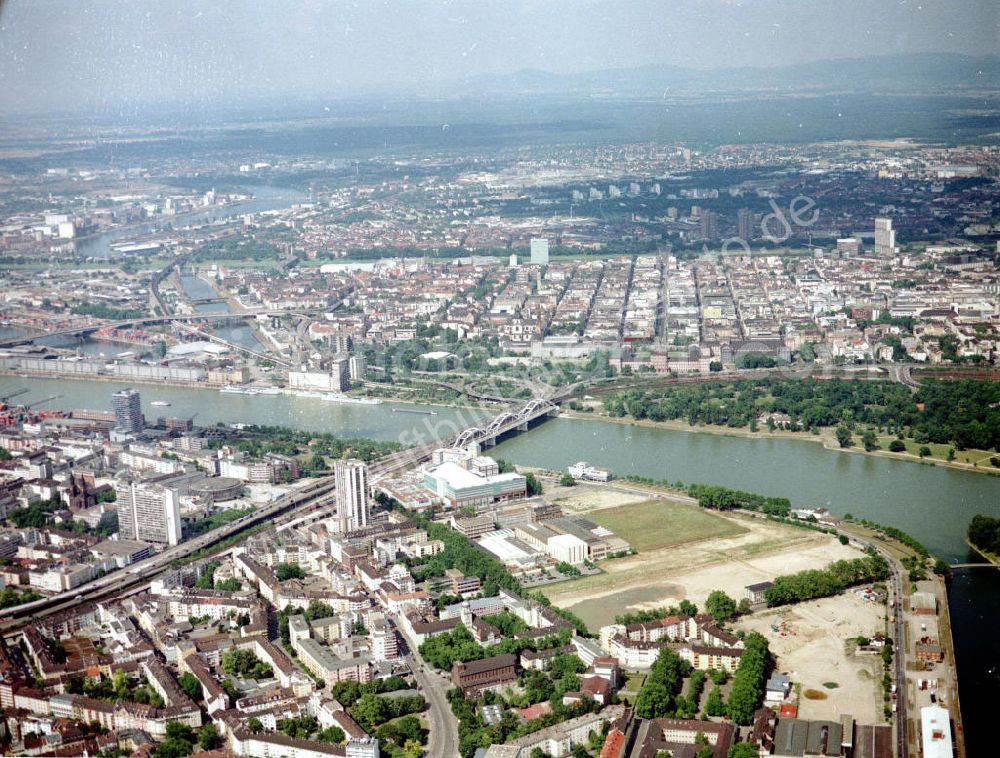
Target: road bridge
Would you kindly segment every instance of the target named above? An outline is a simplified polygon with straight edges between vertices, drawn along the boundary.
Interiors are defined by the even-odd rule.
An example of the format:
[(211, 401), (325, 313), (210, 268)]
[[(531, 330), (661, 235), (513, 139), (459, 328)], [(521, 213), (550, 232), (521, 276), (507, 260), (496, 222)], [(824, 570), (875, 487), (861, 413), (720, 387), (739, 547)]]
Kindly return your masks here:
[(423, 444), (403, 450), (382, 458), (369, 467), (369, 474), (373, 482), (424, 462), (430, 459), (434, 450), (443, 447), (463, 447), (475, 442), (485, 446), (494, 445), (499, 438), (508, 434), (526, 431), (532, 423), (557, 415), (560, 407), (550, 400), (543, 398), (536, 398), (514, 410), (505, 411), (479, 426), (471, 427), (451, 436), (435, 439)]
[(290, 362), (270, 354), (260, 352), (245, 346), (237, 344), (187, 324), (175, 320), (171, 323), (178, 329), (192, 335), (197, 336), (217, 344), (220, 344), (235, 352), (241, 352), (252, 356), (260, 360), (270, 361), (289, 369), (293, 364)]

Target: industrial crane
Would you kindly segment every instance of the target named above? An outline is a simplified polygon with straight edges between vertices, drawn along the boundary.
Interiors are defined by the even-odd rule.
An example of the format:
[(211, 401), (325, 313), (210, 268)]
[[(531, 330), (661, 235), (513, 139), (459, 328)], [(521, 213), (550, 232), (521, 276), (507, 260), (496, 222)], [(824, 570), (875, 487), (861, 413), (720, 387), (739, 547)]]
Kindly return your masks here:
[(52, 401), (63, 397), (63, 395), (54, 395), (41, 400), (31, 403), (24, 406), (26, 409), (30, 409), (36, 406), (42, 405)]
[(0, 396), (0, 401), (7, 402), (11, 399), (20, 395), (28, 392), (30, 390), (27, 388), (21, 388), (11, 392), (4, 396)]

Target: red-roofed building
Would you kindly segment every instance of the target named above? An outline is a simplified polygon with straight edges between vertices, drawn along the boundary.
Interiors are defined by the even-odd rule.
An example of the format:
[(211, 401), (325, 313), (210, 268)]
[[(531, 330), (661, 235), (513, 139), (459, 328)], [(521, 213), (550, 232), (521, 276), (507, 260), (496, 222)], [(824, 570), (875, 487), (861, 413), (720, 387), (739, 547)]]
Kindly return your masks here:
[(551, 704), (547, 701), (544, 701), (525, 708), (520, 709), (519, 713), (522, 719), (526, 721), (530, 721), (552, 712)]
[(625, 735), (619, 728), (612, 728), (607, 734), (598, 758), (620, 758), (625, 747)]
[(788, 704), (782, 704), (779, 711), (779, 716), (782, 718), (790, 718), (792, 719), (797, 718), (797, 712), (798, 708), (796, 704), (786, 703)]
[(600, 676), (595, 675), (588, 677), (582, 681), (581, 688), (581, 693), (591, 697), (596, 701), (605, 706), (609, 703), (611, 694), (611, 688), (608, 680)]

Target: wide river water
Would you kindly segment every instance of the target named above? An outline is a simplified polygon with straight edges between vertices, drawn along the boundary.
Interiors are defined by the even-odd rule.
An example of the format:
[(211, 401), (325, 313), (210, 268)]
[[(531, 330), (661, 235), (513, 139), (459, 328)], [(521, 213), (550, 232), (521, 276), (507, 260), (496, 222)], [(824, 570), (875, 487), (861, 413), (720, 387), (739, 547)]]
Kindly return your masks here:
[[(632, 474), (675, 482), (719, 484), (761, 494), (788, 497), (795, 506), (825, 506), (840, 516), (848, 513), (900, 528), (922, 541), (933, 553), (955, 564), (982, 560), (964, 543), (967, 524), (977, 512), (1000, 517), (1000, 477), (823, 448), (819, 443), (787, 439), (750, 438), (609, 423), (598, 420), (561, 418), (501, 443), (490, 453), (515, 463), (559, 470), (581, 459), (612, 470), (617, 476)], [(1000, 651), (996, 631), (1000, 626), (1000, 571), (993, 568), (957, 569), (949, 587), (949, 604), (956, 650), (967, 754), (972, 757), (996, 754), (990, 736), (994, 705), (1000, 701)]]
[[(714, 483), (764, 494), (789, 497), (795, 505), (827, 506), (836, 514), (851, 513), (908, 531), (949, 562), (976, 560), (964, 543), (965, 527), (976, 512), (1000, 516), (1000, 477), (826, 449), (816, 443), (785, 439), (747, 438), (609, 423), (596, 420), (559, 418), (501, 443), (489, 453), (516, 463), (558, 469), (582, 459), (611, 469), (616, 475), (634, 474), (673, 481)], [(221, 394), (214, 390), (137, 384), (147, 417), (169, 416), (192, 417), (198, 425), (236, 422), (280, 425), (350, 437), (364, 437), (408, 443), (464, 428), (481, 417), (477, 411), (386, 402), (371, 406), (333, 403), (290, 396), (245, 396)], [(959, 569), (950, 584), (950, 606), (956, 646), (969, 756), (991, 754), (987, 744), (992, 705), (1000, 700), (1000, 653), (995, 630), (1000, 627), (1000, 571), (989, 569)], [(71, 380), (0, 377), (0, 395), (22, 386), (32, 390), (16, 399), (25, 403), (58, 395), (43, 407), (109, 409), (111, 393), (126, 384)], [(168, 408), (148, 405), (153, 399), (172, 403)], [(435, 416), (392, 409), (434, 411)]]

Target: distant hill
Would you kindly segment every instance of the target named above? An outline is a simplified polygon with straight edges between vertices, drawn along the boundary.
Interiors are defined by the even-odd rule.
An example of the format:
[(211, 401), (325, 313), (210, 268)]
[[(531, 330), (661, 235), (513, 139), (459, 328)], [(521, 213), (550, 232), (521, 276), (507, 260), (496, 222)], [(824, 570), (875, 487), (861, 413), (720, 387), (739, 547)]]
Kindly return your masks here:
[(912, 54), (845, 59), (824, 60), (792, 66), (703, 70), (672, 66), (648, 66), (626, 69), (599, 70), (569, 74), (557, 74), (535, 69), (527, 69), (508, 75), (471, 77), (464, 82), (465, 86), (474, 91), (528, 94), (611, 94), (627, 96), (660, 96), (665, 93), (718, 92), (756, 90), (811, 91), (830, 90), (864, 92), (882, 90), (971, 89), (1000, 89), (1000, 56), (977, 57), (957, 54)]

